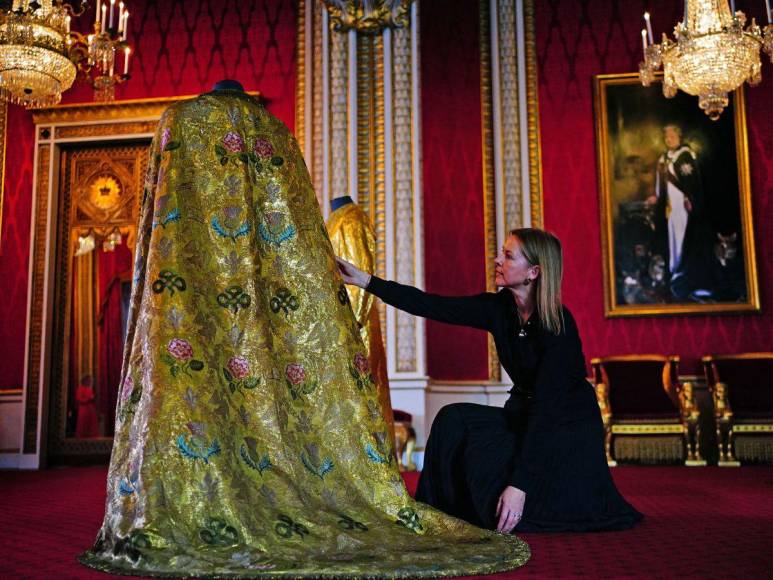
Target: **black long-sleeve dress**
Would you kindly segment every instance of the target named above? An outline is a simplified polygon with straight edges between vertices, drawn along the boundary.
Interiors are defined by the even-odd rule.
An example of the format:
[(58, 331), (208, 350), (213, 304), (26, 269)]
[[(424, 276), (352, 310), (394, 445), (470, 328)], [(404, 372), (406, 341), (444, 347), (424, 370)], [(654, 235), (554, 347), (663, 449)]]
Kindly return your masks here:
[(623, 499), (613, 483), (606, 461), (603, 444), (603, 425), (593, 388), (585, 378), (585, 363), (577, 327), (571, 313), (563, 307), (565, 330), (556, 336), (542, 327), (537, 312), (521, 327), (513, 294), (508, 290), (462, 297), (438, 296), (372, 276), (367, 290), (391, 305), (412, 314), (447, 323), (478, 328), (492, 333), (500, 361), (515, 384), (504, 408), (466, 403), (446, 405), (434, 420), (425, 450), (424, 465), (417, 491), (417, 499), (484, 528), (496, 528), (498, 519), (495, 515), (498, 498), (508, 484), (526, 492), (524, 514), (515, 531), (594, 531), (627, 529), (644, 517)]

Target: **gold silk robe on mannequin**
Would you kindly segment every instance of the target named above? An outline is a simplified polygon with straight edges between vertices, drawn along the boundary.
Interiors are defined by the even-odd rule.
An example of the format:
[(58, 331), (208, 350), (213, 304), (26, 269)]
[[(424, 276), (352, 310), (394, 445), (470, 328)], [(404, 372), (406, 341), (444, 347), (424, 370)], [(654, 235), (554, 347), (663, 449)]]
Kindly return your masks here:
[[(394, 447), (394, 421), (390, 396), (386, 357), (378, 312), (373, 295), (356, 286), (348, 286), (347, 289), (353, 312), (360, 328), (360, 333), (366, 349), (372, 375), (378, 391), (378, 397), (384, 417), (388, 425), (391, 443)], [(356, 203), (348, 203), (333, 211), (328, 218), (327, 227), (334, 253), (371, 275), (376, 271), (376, 245), (375, 234), (370, 218)]]
[(105, 517), (93, 548), (80, 557), (87, 566), (114, 573), (165, 576), (243, 576), (301, 577), (344, 576), (411, 577), (489, 573), (518, 567), (529, 559), (529, 547), (520, 539), (481, 530), (410, 499), (384, 436), (387, 429), (360, 335), (334, 261), (333, 252), (299, 147), (287, 128), (252, 98), (238, 91), (215, 91), (170, 107), (162, 117), (151, 147), (150, 163), (140, 214), (134, 278), (113, 449), (108, 473)]

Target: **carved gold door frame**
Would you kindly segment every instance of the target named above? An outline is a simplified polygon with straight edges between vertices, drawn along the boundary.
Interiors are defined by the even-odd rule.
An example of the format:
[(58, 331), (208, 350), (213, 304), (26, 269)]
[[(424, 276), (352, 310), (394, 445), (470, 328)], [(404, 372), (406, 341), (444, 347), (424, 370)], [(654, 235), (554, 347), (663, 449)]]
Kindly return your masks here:
[[(69, 227), (73, 219), (80, 219), (88, 227), (89, 214), (99, 210), (85, 201), (87, 212), (76, 218), (71, 207), (72, 195), (64, 195), (67, 177), (63, 163), (71, 163), (73, 155), (90, 156), (98, 163), (111, 163), (98, 152), (108, 146), (126, 157), (144, 155), (162, 112), (171, 104), (186, 97), (129, 101), (107, 104), (90, 104), (63, 106), (40, 111), (33, 115), (36, 131), (29, 306), (26, 355), (26, 387), (24, 393), (24, 424), (23, 453), (37, 455), (41, 466), (46, 464), (48, 453), (54, 461), (107, 458), (112, 445), (112, 437), (78, 439), (65, 437), (66, 393), (67, 381), (62, 380), (68, 366), (66, 357), (69, 334), (67, 301), (69, 262), (72, 253)], [(126, 163), (124, 169), (114, 168), (118, 172), (124, 171), (126, 180), (137, 184), (133, 196), (139, 196), (143, 175), (130, 175)], [(125, 229), (130, 232), (137, 224)]]

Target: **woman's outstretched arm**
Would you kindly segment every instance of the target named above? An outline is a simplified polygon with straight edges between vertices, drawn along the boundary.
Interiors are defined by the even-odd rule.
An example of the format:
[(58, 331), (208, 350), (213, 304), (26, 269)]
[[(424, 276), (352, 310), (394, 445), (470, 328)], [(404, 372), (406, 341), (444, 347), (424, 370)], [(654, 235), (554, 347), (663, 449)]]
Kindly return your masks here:
[(472, 327), (487, 330), (491, 330), (493, 318), (496, 314), (496, 294), (489, 293), (467, 296), (450, 297), (427, 293), (414, 287), (383, 280), (375, 276), (367, 274), (353, 265), (339, 258), (337, 260), (342, 277), (345, 283), (361, 287), (381, 298), (384, 302), (408, 313), (445, 323)]

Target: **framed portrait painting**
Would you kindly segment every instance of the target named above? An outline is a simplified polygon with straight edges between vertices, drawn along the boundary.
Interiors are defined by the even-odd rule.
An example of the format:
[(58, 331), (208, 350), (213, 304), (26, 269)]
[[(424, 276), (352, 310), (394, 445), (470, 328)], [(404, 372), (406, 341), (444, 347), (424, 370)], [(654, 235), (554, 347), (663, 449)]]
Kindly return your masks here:
[(605, 288), (605, 314), (610, 317), (701, 313), (752, 312), (760, 310), (751, 204), (745, 111), (742, 88), (731, 95), (729, 104), (717, 121), (710, 120), (698, 106), (697, 99), (680, 91), (673, 99), (664, 98), (659, 80), (644, 88), (635, 74), (595, 76), (595, 106)]

